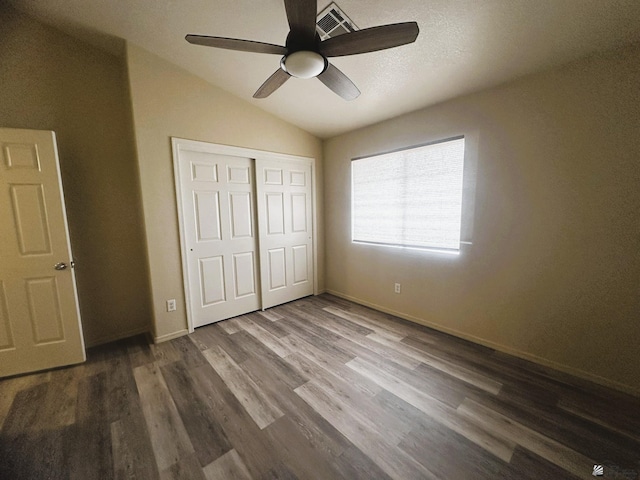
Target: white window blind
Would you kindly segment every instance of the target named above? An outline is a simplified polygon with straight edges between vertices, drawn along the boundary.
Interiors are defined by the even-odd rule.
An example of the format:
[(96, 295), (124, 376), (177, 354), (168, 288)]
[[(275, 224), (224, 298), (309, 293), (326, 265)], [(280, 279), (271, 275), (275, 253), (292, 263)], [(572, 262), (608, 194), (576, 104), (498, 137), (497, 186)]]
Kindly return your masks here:
[(397, 246), (452, 250), (459, 251), (460, 240), (464, 153), (464, 138), (458, 138), (415, 148), (358, 159), (352, 161), (352, 241)]

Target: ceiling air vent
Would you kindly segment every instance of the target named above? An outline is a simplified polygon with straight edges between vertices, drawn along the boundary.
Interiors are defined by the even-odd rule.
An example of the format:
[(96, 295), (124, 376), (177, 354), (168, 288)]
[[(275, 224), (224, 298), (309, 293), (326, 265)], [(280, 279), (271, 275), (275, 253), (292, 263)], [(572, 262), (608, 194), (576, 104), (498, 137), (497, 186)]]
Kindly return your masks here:
[(345, 33), (353, 32), (359, 29), (344, 13), (333, 1), (329, 6), (324, 9), (317, 17), (317, 22), (316, 29), (322, 41)]

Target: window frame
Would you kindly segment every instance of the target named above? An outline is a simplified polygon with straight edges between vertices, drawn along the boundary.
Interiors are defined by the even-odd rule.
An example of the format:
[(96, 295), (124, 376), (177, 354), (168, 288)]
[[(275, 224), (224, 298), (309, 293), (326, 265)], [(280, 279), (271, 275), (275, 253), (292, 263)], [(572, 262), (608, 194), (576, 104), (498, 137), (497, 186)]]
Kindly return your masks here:
[[(399, 250), (405, 250), (421, 252), (431, 252), (455, 255), (459, 255), (462, 250), (463, 245), (471, 245), (471, 242), (465, 241), (463, 237), (465, 230), (465, 205), (467, 202), (468, 179), (467, 178), (469, 168), (467, 150), (467, 143), (468, 137), (464, 134), (456, 135), (431, 141), (379, 152), (373, 153), (352, 158), (350, 165), (350, 177), (351, 197), (350, 201), (351, 243), (359, 245), (367, 245), (377, 247), (384, 247)], [(464, 140), (462, 164), (462, 173), (460, 202), (461, 206), (460, 211), (460, 228), (458, 248), (448, 248), (432, 246), (426, 246), (403, 244), (396, 244), (381, 242), (358, 240), (354, 239), (354, 203), (355, 199), (354, 190), (354, 183), (353, 164), (355, 161), (367, 159), (379, 156), (397, 153), (449, 142), (458, 140)]]

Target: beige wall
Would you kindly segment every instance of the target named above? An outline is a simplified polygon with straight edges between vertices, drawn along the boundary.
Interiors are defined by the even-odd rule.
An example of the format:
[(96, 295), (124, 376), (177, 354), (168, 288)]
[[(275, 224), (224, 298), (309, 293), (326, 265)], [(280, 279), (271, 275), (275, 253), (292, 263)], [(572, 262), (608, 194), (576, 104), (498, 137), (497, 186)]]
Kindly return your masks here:
[(77, 264), (76, 275), (85, 340), (89, 346), (149, 329), (150, 307), (139, 199), (130, 107), (127, 98), (124, 62), (14, 11), (2, 8), (0, 12), (0, 126), (7, 127), (52, 130), (56, 131), (73, 252)]
[[(640, 392), (640, 96), (640, 45), (622, 51), (605, 54), (420, 111), (328, 140), (324, 147), (325, 169), (326, 286), (328, 290), (467, 338), (630, 391)], [(467, 135), (466, 162), (478, 172), (470, 172), (477, 187), (465, 204), (466, 239), (472, 242), (456, 257), (432, 253), (418, 253), (350, 243), (350, 158), (460, 134)], [(402, 282), (402, 294), (393, 294), (393, 282)]]
[[(304, 131), (273, 116), (134, 45), (128, 45), (127, 52), (130, 82), (149, 258), (155, 323), (155, 338), (166, 339), (184, 332), (187, 326), (178, 229), (171, 145), (171, 136), (189, 139), (317, 158), (318, 178), (322, 174), (321, 141)], [(165, 301), (172, 298), (177, 299), (178, 311), (170, 313), (165, 312)], [(323, 249), (320, 243), (319, 273), (321, 288), (323, 288)], [(318, 215), (322, 219), (322, 210), (319, 204)], [(319, 239), (323, 233), (319, 227)]]

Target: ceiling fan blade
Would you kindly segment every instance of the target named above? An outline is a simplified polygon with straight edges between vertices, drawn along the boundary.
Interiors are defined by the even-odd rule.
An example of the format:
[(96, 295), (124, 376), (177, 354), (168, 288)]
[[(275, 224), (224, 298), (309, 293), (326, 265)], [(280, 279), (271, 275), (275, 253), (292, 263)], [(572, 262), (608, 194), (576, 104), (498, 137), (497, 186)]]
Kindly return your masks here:
[(295, 44), (310, 45), (314, 44), (316, 32), (317, 0), (284, 0), (287, 17), (290, 29), (290, 35)]
[(287, 47), (259, 42), (247, 40), (219, 37), (199, 35), (186, 35), (185, 40), (192, 44), (219, 48), (242, 51), (257, 53), (277, 54), (286, 55), (287, 51)]
[(360, 91), (350, 79), (341, 71), (336, 67), (329, 63), (325, 71), (316, 77), (330, 89), (347, 101), (353, 100), (360, 95)]
[(270, 95), (277, 89), (281, 86), (291, 77), (288, 73), (281, 69), (278, 69), (263, 83), (253, 96), (253, 98), (257, 98), (259, 99), (268, 97)]
[(403, 22), (405, 23), (392, 24), (369, 28), (345, 34), (325, 40), (320, 44), (319, 49), (320, 53), (327, 57), (334, 57), (358, 54), (376, 51), (395, 47), (414, 42), (418, 36), (419, 30), (418, 26), (416, 22)]

